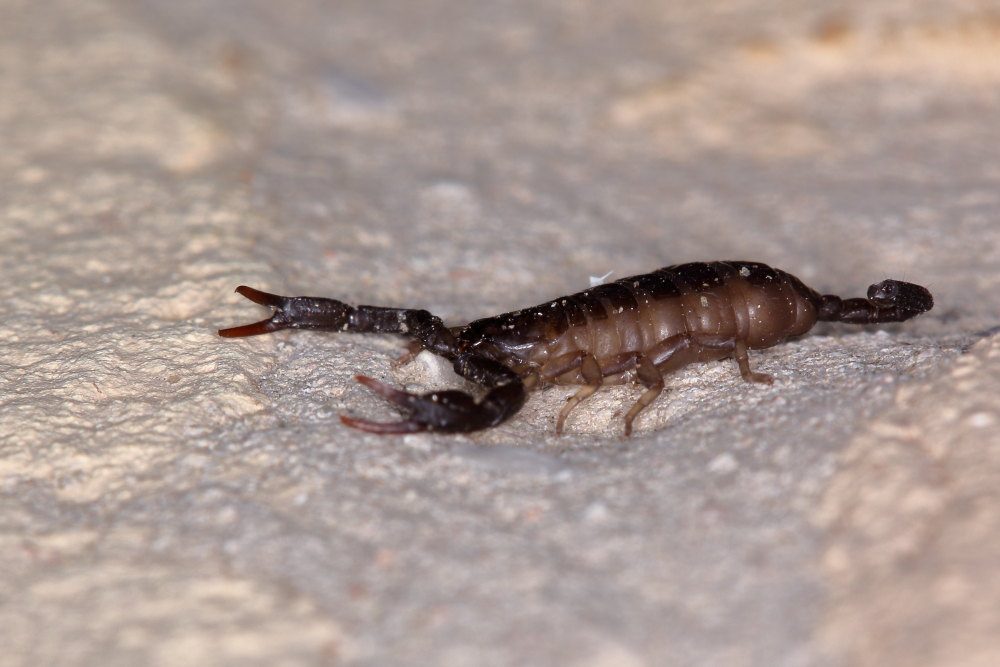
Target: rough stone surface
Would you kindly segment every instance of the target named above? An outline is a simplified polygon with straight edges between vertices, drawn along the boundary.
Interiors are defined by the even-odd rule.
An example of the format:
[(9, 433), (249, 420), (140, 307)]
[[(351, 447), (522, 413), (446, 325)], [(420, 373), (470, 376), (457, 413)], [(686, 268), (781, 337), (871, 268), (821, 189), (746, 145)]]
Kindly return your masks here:
[[(416, 0), (194, 1), (0, 0), (0, 314), (0, 665), (461, 665), (982, 666), (1000, 664), (1000, 306), (1000, 5), (988, 1), (807, 4), (786, 1), (693, 3)], [(556, 437), (553, 420), (570, 389), (539, 391), (514, 420), (479, 435), (376, 437), (343, 428), (339, 413), (386, 419), (392, 412), (352, 380), (358, 372), (411, 388), (461, 386), (448, 369), (427, 355), (397, 369), (398, 339), (284, 332), (256, 339), (222, 340), (214, 330), (262, 317), (261, 309), (231, 293), (236, 284), (378, 304), (423, 307), (457, 323), (576, 291), (612, 269), (614, 278), (684, 260), (758, 259), (791, 271), (818, 289), (853, 296), (888, 275), (930, 286), (938, 306), (917, 321), (875, 329), (822, 326), (813, 335), (752, 355), (755, 367), (778, 378), (773, 387), (746, 386), (729, 362), (683, 369), (626, 441), (619, 422), (637, 390), (618, 386), (587, 400)]]

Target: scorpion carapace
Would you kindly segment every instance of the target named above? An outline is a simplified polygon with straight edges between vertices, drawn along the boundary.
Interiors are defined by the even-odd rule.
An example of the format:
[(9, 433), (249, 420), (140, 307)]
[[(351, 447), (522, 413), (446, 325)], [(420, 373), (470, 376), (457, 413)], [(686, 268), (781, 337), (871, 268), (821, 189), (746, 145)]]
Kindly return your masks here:
[(766, 348), (810, 330), (819, 320), (866, 324), (904, 321), (933, 308), (933, 298), (923, 286), (889, 279), (870, 286), (866, 298), (843, 299), (833, 295), (821, 295), (790, 274), (756, 262), (724, 261), (680, 264), (605, 284), (527, 309), (478, 320), (464, 326), (446, 327), (441, 319), (424, 310), (349, 305), (331, 298), (278, 296), (240, 285), (236, 292), (275, 311), (268, 320), (218, 331), (224, 337), (252, 336), (288, 328), (400, 334), (411, 338), (411, 354), (424, 349), (450, 360), (457, 373), (487, 390), (480, 399), (457, 389), (418, 394), (397, 390), (373, 378), (358, 376), (357, 380), (407, 413), (402, 422), (382, 423), (341, 416), (345, 425), (373, 433), (466, 432), (479, 430), (502, 423), (520, 409), (529, 390), (549, 384), (583, 385), (565, 404), (556, 421), (557, 433), (574, 407), (604, 385), (638, 382), (646, 389), (624, 416), (625, 434), (630, 435), (634, 420), (664, 389), (663, 375), (691, 363), (734, 357), (745, 381), (771, 383), (771, 376), (750, 371), (747, 350)]

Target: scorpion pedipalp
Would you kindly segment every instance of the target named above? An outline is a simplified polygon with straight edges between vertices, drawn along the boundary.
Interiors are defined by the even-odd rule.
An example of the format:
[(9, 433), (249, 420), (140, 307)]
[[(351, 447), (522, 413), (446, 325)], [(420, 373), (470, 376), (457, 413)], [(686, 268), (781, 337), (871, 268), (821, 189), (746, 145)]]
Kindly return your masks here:
[(223, 337), (244, 337), (265, 334), (280, 330), (287, 327), (280, 320), (282, 312), (287, 303), (287, 298), (255, 289), (247, 286), (243, 285), (236, 288), (235, 292), (258, 304), (273, 308), (277, 311), (270, 318), (250, 324), (218, 330), (218, 334)]
[(420, 395), (400, 390), (373, 378), (365, 376), (355, 376), (357, 381), (382, 398), (402, 408), (409, 413), (408, 418), (398, 422), (374, 422), (341, 415), (341, 420), (345, 425), (369, 432), (382, 434), (399, 433), (410, 433), (423, 431), (454, 432), (468, 431), (470, 422), (479, 422), (488, 411), (483, 404), (467, 393), (455, 390), (438, 391)]
[[(411, 418), (397, 422), (377, 422), (350, 417), (342, 414), (339, 419), (347, 426), (368, 432), (382, 434), (394, 434), (418, 432), (427, 430), (428, 426)], [(411, 411), (419, 401), (420, 396), (396, 389), (373, 378), (361, 375), (354, 377), (357, 381), (382, 398)]]

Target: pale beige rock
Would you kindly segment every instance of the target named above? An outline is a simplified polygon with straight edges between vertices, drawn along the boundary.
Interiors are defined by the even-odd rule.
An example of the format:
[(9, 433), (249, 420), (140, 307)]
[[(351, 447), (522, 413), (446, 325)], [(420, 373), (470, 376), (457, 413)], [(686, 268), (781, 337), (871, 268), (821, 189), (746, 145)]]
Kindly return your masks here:
[(824, 635), (833, 650), (846, 655), (849, 665), (923, 665), (986, 666), (1000, 663), (1000, 572), (996, 566), (1000, 559), (1000, 418), (1000, 338), (995, 335), (974, 345), (939, 381), (901, 393), (894, 408), (871, 424), (845, 451), (816, 516), (829, 541), (822, 560), (831, 591), (831, 605)]

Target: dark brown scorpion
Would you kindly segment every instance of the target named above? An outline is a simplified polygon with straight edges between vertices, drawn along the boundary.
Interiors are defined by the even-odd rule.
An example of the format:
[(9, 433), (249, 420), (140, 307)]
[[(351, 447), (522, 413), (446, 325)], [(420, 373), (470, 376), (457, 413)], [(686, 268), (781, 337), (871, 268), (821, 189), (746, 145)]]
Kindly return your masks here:
[(663, 374), (693, 363), (734, 357), (745, 381), (771, 383), (772, 376), (751, 371), (747, 350), (771, 347), (790, 337), (804, 334), (820, 320), (864, 324), (904, 321), (932, 309), (933, 299), (926, 287), (890, 279), (869, 286), (867, 297), (846, 299), (816, 292), (788, 273), (755, 262), (723, 261), (680, 264), (622, 279), (529, 308), (482, 319), (460, 327), (448, 327), (429, 311), (348, 304), (329, 298), (279, 296), (241, 285), (235, 291), (256, 303), (276, 309), (271, 318), (255, 323), (218, 331), (224, 337), (252, 336), (288, 328), (399, 334), (412, 338), (411, 355), (425, 349), (450, 361), (458, 374), (488, 390), (480, 399), (462, 391), (450, 390), (418, 394), (398, 390), (370, 377), (358, 376), (356, 380), (409, 414), (402, 422), (382, 423), (341, 416), (345, 425), (373, 433), (470, 432), (497, 425), (519, 411), (531, 389), (550, 384), (583, 385), (561, 410), (555, 426), (559, 433), (570, 411), (602, 386), (637, 381), (646, 390), (624, 416), (625, 434), (630, 435), (635, 418), (664, 390)]

